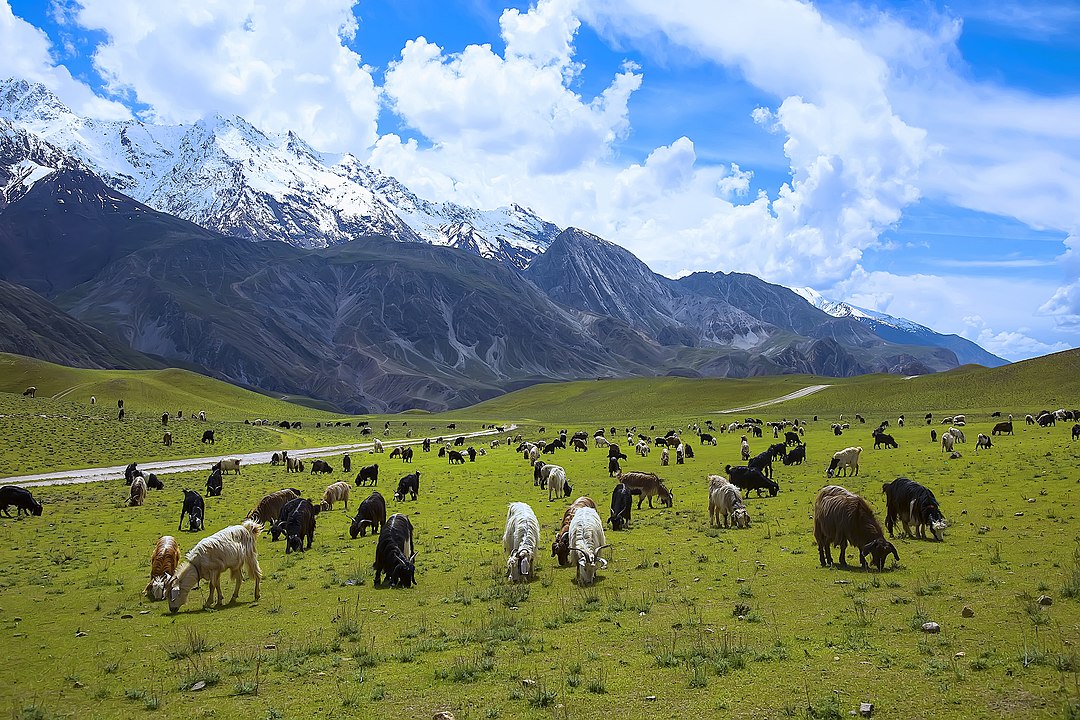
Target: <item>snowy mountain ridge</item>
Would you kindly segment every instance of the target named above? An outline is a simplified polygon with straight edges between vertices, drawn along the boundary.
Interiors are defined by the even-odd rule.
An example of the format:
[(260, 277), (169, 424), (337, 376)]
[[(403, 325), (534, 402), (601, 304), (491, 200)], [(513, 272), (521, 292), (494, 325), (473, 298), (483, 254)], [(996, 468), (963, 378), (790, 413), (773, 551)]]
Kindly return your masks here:
[(42, 85), (16, 79), (0, 81), (0, 118), (71, 155), (103, 178), (113, 188), (152, 207), (222, 233), (257, 240), (280, 240), (299, 247), (322, 247), (373, 234), (400, 240), (458, 247), (521, 269), (548, 246), (561, 229), (516, 204), (491, 210), (480, 210), (446, 202), (438, 203), (421, 199), (396, 179), (366, 165), (353, 155), (320, 153), (292, 131), (279, 136), (263, 132), (239, 116), (211, 115), (190, 125), (158, 125), (135, 121), (99, 121), (78, 116)]

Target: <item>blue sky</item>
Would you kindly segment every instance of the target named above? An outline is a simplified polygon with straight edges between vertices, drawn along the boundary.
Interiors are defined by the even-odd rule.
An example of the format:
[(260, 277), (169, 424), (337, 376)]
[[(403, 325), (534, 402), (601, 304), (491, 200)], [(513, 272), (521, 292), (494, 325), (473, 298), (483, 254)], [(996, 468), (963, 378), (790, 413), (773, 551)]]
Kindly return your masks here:
[(313, 0), (295, 8), (261, 0), (166, 2), (155, 0), (0, 0), (0, 38), (8, 49), (0, 73), (42, 81), (81, 114), (184, 124), (209, 113), (240, 114), (267, 131), (295, 130), (320, 150), (354, 153), (430, 198), (490, 207), (516, 201), (563, 225), (577, 225), (625, 245), (659, 272), (672, 276), (695, 270), (745, 271), (788, 286), (810, 285), (824, 294), (963, 335), (1012, 360), (1076, 346), (1080, 320), (1080, 85), (1080, 3), (962, 2), (884, 3), (688, 0), (543, 0), (539, 3), (478, 0)]

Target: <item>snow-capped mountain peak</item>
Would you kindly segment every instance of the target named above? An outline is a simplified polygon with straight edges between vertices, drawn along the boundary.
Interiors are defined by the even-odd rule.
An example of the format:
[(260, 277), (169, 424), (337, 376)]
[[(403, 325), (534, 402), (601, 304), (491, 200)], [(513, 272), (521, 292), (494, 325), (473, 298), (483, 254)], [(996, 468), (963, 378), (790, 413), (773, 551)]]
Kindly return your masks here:
[[(326, 246), (372, 235), (460, 247), (523, 269), (561, 230), (517, 204), (488, 211), (422, 199), (394, 178), (363, 164), (356, 156), (321, 153), (292, 131), (279, 136), (265, 133), (240, 116), (209, 115), (190, 125), (154, 125), (136, 121), (97, 121), (77, 116), (43, 85), (14, 79), (0, 82), (0, 117), (60, 148), (102, 177), (110, 186), (154, 208), (224, 233), (256, 240), (278, 240), (302, 247)], [(467, 224), (471, 229), (466, 239), (461, 230)]]
[(856, 306), (846, 302), (827, 299), (814, 289), (807, 287), (797, 287), (791, 289), (819, 309), (834, 317), (849, 317), (862, 320), (870, 320), (909, 332), (918, 332), (922, 330), (932, 332), (929, 328), (912, 321)]

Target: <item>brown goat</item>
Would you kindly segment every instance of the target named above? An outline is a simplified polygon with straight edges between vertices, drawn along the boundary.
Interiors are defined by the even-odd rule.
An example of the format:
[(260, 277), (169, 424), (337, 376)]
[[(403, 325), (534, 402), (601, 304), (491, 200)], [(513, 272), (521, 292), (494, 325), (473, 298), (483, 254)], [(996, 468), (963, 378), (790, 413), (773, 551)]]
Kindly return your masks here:
[(652, 473), (640, 472), (619, 473), (616, 477), (620, 482), (625, 484), (632, 494), (640, 496), (637, 507), (639, 510), (644, 499), (648, 499), (649, 507), (653, 509), (652, 498), (657, 495), (666, 507), (673, 507), (673, 495), (666, 487), (661, 478)]
[(248, 513), (247, 518), (259, 522), (274, 522), (278, 519), (281, 509), (288, 501), (300, 496), (291, 489), (282, 489), (264, 496), (253, 510)]
[(555, 540), (552, 545), (551, 557), (557, 557), (560, 565), (565, 566), (569, 564), (570, 545), (569, 540), (569, 526), (574, 515), (579, 508), (586, 507), (596, 509), (596, 503), (586, 495), (576, 499), (564, 512), (561, 528), (556, 534)]
[(167, 535), (161, 537), (157, 542), (151, 558), (151, 568), (150, 581), (144, 590), (144, 594), (151, 600), (164, 600), (164, 591), (165, 585), (171, 577), (175, 575), (176, 568), (180, 560), (180, 551), (176, 539), (172, 536)]
[(820, 563), (823, 568), (833, 564), (831, 545), (840, 546), (840, 567), (847, 567), (845, 555), (848, 543), (859, 549), (861, 566), (869, 568), (865, 557), (870, 554), (879, 571), (883, 569), (887, 556), (892, 553), (899, 563), (899, 556), (894, 546), (885, 539), (883, 530), (867, 500), (839, 486), (831, 485), (823, 488), (816, 497), (814, 511), (814, 535), (818, 546)]

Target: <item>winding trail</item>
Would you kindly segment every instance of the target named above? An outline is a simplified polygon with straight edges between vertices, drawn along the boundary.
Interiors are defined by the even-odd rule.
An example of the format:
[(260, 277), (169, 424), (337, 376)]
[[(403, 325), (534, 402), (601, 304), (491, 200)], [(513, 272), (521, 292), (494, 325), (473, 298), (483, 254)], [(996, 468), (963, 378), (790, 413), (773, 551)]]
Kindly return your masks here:
[[(92, 468), (0, 478), (0, 483), (27, 487), (87, 483), (123, 479), (126, 465)], [(209, 467), (219, 458), (211, 457), (176, 459), (139, 463), (139, 469), (145, 473), (166, 474), (202, 470), (209, 472)], [(293, 450), (288, 451), (290, 456), (305, 459), (328, 456), (343, 452), (367, 452), (373, 448), (374, 441), (359, 443)], [(241, 458), (241, 467), (260, 464), (269, 464), (274, 450), (239, 454), (228, 454), (229, 458)], [(491, 429), (461, 434), (468, 438), (495, 435), (515, 430), (517, 426), (512, 425), (501, 430)], [(422, 445), (423, 437), (404, 440), (394, 440), (384, 445)]]
[(793, 392), (780, 397), (743, 406), (724, 410), (714, 411), (717, 414), (722, 414), (740, 412), (756, 409), (804, 397), (833, 386), (829, 384), (822, 384), (805, 387)]

